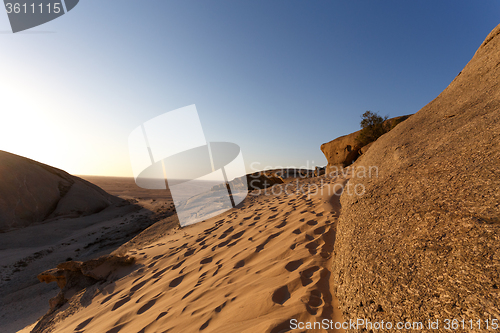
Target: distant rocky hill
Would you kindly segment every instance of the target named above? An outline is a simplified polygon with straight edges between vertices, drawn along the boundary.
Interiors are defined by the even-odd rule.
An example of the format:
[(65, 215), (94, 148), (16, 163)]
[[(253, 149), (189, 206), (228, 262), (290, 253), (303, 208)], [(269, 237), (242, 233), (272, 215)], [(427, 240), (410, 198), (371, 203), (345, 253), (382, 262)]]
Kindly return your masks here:
[(121, 202), (122, 200), (107, 193), (98, 187), (84, 180), (69, 174), (63, 171), (29, 159), (6, 152), (0, 150), (0, 232), (8, 231), (9, 229), (23, 227), (57, 217), (75, 217), (93, 214), (104, 209), (112, 204)]
[[(250, 191), (264, 189), (283, 182), (288, 179), (307, 178), (315, 176), (315, 171), (308, 169), (286, 168), (280, 169), (272, 169), (251, 173), (234, 179), (229, 182), (233, 188), (239, 189), (246, 188)], [(212, 191), (225, 189), (225, 184), (213, 186)]]
[(422, 321), (439, 320), (440, 327), (437, 331), (444, 332), (445, 319), (472, 320), (475, 327), (469, 331), (479, 331), (477, 321), (482, 320), (483, 330), (486, 319), (500, 319), (500, 62), (500, 24), (487, 37), (468, 64), (441, 94), (417, 113), (380, 138), (355, 162), (354, 167), (378, 166), (378, 177), (366, 178), (352, 178), (348, 184), (366, 189), (364, 195), (357, 196), (344, 193), (341, 198), (342, 210), (337, 232), (333, 277), (337, 285), (337, 295), (346, 320), (364, 318), (373, 322)]
[[(360, 130), (353, 133), (339, 137), (327, 143), (321, 144), (321, 149), (325, 156), (328, 162), (328, 167), (334, 166), (341, 167), (345, 167), (351, 164), (361, 155), (366, 152), (367, 148), (371, 145), (371, 143), (365, 146), (359, 144), (359, 143), (356, 139), (362, 130)], [(410, 115), (402, 116), (387, 119), (384, 123), (384, 127), (390, 129), (401, 122), (407, 119)]]
[(256, 172), (246, 175), (247, 177), (251, 177), (255, 178), (261, 176), (265, 176), (271, 178), (273, 177), (280, 178), (283, 180), (291, 178), (306, 178), (314, 176), (314, 170), (302, 168), (303, 169), (295, 168), (279, 168), (275, 169), (270, 169)]

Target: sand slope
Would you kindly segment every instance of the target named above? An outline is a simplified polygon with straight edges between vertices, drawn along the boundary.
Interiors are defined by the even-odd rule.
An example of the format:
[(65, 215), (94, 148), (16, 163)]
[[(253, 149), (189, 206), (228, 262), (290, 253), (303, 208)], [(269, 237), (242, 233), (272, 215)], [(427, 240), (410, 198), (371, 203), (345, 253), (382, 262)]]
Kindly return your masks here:
[[(136, 187), (133, 178), (127, 179), (104, 177), (99, 177), (98, 186), (104, 185), (113, 195), (119, 196), (117, 204), (111, 205), (99, 212), (91, 215), (65, 218), (60, 217), (5, 232), (0, 234), (0, 333), (12, 333), (43, 316), (49, 309), (49, 299), (55, 296), (58, 288), (56, 284), (41, 284), (37, 278), (38, 274), (68, 259), (83, 261), (111, 252), (156, 222), (162, 220), (161, 224), (156, 225), (155, 235), (178, 225), (175, 216), (166, 217), (172, 215), (170, 194), (166, 191), (143, 190)], [(30, 168), (24, 169), (28, 177), (33, 176), (30, 171), (45, 172), (36, 162), (13, 155), (11, 161), (20, 161)], [(66, 177), (73, 177), (58, 169), (53, 169)], [(50, 186), (55, 183), (38, 182), (38, 185), (48, 184)], [(22, 173), (17, 173), (18, 178), (23, 179)], [(133, 205), (119, 199), (128, 199)], [(53, 175), (57, 186), (58, 176)], [(37, 189), (43, 192), (43, 186)], [(88, 185), (91, 190), (95, 185)]]
[(82, 291), (35, 332), (99, 332), (280, 332), (289, 329), (289, 319), (294, 318), (304, 321), (318, 321), (324, 318), (340, 321), (330, 273), (338, 212), (330, 211), (340, 205), (325, 205), (325, 199), (318, 190), (317, 195), (263, 195), (247, 198), (240, 207), (204, 222), (181, 229), (170, 230), (163, 238), (142, 248), (127, 250), (126, 254), (136, 257), (138, 264), (134, 271), (116, 281), (97, 285)]

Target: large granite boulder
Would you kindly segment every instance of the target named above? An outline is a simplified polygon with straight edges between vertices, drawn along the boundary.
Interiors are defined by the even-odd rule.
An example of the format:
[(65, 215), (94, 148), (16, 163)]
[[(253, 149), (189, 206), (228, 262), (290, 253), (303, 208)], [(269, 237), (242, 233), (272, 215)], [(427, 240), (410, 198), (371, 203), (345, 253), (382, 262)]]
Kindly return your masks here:
[(490, 319), (500, 319), (500, 79), (500, 24), (489, 35), (463, 70), (439, 96), (414, 115), (380, 138), (354, 164), (355, 170), (371, 167), (378, 167), (378, 176), (355, 171), (349, 183), (351, 189), (366, 190), (360, 197), (346, 190), (341, 197), (342, 211), (338, 225), (333, 274), (341, 307), (345, 320), (361, 318), (374, 322), (386, 322), (439, 320), (439, 329), (432, 332), (446, 332), (444, 319), (473, 320), (473, 331), (479, 332), (477, 321)]
[[(370, 144), (366, 145), (364, 151), (362, 145), (356, 140), (362, 130), (343, 136), (339, 137), (327, 143), (321, 144), (321, 149), (325, 156), (328, 162), (327, 170), (333, 167), (345, 167), (353, 163), (367, 149)], [(383, 124), (387, 131), (391, 130), (393, 128), (398, 124), (407, 119), (410, 115), (391, 118), (387, 120)]]
[(2, 151), (0, 151), (0, 232), (4, 232), (14, 228), (25, 227), (31, 224), (59, 217), (75, 217), (92, 214), (100, 211), (111, 205), (122, 200), (110, 195), (98, 187), (84, 180), (69, 174), (63, 171), (29, 159)]
[(327, 143), (321, 144), (321, 150), (325, 156), (327, 160), (329, 166), (340, 166), (344, 167), (351, 164), (359, 155), (358, 152), (361, 148), (356, 139), (361, 131), (358, 131), (353, 133), (339, 137)]

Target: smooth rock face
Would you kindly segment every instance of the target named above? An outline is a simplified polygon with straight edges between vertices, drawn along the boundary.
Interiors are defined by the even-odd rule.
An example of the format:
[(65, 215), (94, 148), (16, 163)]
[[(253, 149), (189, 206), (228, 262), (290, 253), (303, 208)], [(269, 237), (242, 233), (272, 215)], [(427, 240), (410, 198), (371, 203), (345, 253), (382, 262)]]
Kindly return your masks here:
[(327, 143), (321, 144), (321, 149), (325, 156), (328, 162), (328, 166), (340, 166), (344, 167), (351, 164), (358, 156), (358, 152), (362, 147), (357, 143), (356, 139), (360, 132), (358, 131), (353, 133), (337, 138)]
[[(339, 137), (327, 143), (321, 144), (321, 149), (325, 156), (328, 162), (328, 166), (327, 169), (334, 166), (339, 167), (345, 167), (353, 163), (361, 154), (365, 153), (371, 144), (371, 143), (365, 146), (361, 146), (356, 139), (362, 130), (343, 136)], [(389, 119), (384, 122), (384, 127), (390, 129), (411, 116), (409, 115), (405, 116), (400, 116)]]
[(357, 169), (378, 166), (378, 177), (352, 177), (350, 186), (364, 187), (366, 191), (362, 196), (350, 195), (345, 191), (341, 198), (342, 210), (336, 238), (333, 277), (337, 286), (337, 295), (346, 320), (364, 318), (373, 321), (423, 321), (440, 319), (440, 331), (444, 332), (444, 319), (483, 320), (500, 317), (500, 70), (500, 24), (488, 36), (466, 67), (440, 95), (417, 113), (378, 140), (354, 163)]
[(0, 232), (4, 232), (14, 228), (25, 227), (31, 224), (58, 217), (75, 217), (92, 214), (102, 210), (112, 204), (122, 200), (108, 194), (98, 187), (84, 180), (69, 174), (63, 171), (29, 159), (2, 151), (0, 151)]

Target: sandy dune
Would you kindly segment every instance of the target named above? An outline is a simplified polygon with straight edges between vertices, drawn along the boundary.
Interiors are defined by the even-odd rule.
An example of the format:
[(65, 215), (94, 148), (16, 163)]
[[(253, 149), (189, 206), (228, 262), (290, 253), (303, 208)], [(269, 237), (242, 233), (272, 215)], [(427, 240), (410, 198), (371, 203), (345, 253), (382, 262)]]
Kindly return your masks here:
[[(95, 332), (280, 332), (289, 330), (291, 317), (302, 321), (341, 320), (334, 293), (330, 270), (333, 263), (333, 250), (339, 206), (337, 196), (333, 196), (331, 202), (329, 192), (334, 181), (341, 184), (344, 180), (323, 180), (324, 186), (319, 184), (320, 178), (303, 180), (302, 184), (316, 182), (322, 190), (310, 195), (301, 193), (291, 194), (250, 196), (237, 208), (204, 222), (181, 229), (170, 230), (163, 238), (141, 248), (127, 250), (126, 246), (114, 252), (134, 256), (138, 262), (132, 272), (115, 272), (115, 277), (126, 275), (113, 282), (98, 284), (81, 291), (42, 325), (36, 332)], [(295, 191), (289, 186), (289, 194)], [(323, 330), (307, 330), (312, 333)]]
[[(77, 217), (53, 219), (0, 234), (0, 332), (11, 333), (35, 321), (49, 310), (49, 299), (55, 296), (58, 290), (56, 284), (42, 285), (37, 278), (38, 274), (68, 259), (79, 260), (86, 260), (109, 253), (117, 248), (157, 221), (162, 220), (162, 231), (176, 226), (175, 216), (167, 217), (173, 214), (170, 196), (167, 191), (142, 190), (135, 185), (133, 178), (95, 177), (99, 186), (104, 183), (107, 192), (136, 203), (134, 204), (119, 203), (110, 206), (95, 214)], [(38, 166), (34, 160), (31, 164)], [(90, 188), (96, 188), (91, 183)], [(23, 162), (23, 158), (17, 158)], [(66, 174), (59, 170), (62, 175)]]

